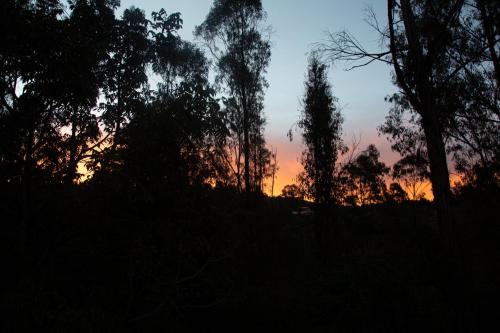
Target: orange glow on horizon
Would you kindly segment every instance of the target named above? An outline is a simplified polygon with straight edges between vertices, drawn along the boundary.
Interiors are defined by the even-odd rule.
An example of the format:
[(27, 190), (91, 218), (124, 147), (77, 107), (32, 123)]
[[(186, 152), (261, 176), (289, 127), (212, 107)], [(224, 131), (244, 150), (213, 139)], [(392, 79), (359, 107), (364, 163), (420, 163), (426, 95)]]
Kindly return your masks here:
[[(278, 169), (274, 181), (274, 185), (273, 196), (276, 197), (281, 195), (283, 189), (286, 185), (297, 184), (296, 177), (303, 169), (299, 159), (302, 151), (302, 145), (296, 142), (291, 142), (286, 138), (271, 138), (269, 141), (269, 146), (277, 149)], [(93, 172), (86, 168), (84, 161), (80, 161), (77, 172), (82, 176), (78, 179), (77, 183), (82, 183), (92, 178)], [(387, 147), (381, 147), (381, 158), (390, 168), (399, 157), (394, 154), (387, 154)], [(428, 186), (423, 190), (425, 199), (433, 201), (432, 187), (429, 181)], [(271, 190), (272, 178), (267, 178), (264, 191), (266, 195), (271, 196)], [(456, 174), (450, 174), (450, 184), (460, 183), (460, 176)], [(386, 182), (388, 187), (392, 181), (389, 177)]]
[[(297, 175), (303, 170), (302, 166), (299, 160), (302, 150), (302, 146), (296, 142), (291, 142), (287, 139), (279, 138), (269, 138), (269, 146), (277, 148), (278, 162), (279, 169), (275, 177), (273, 196), (277, 196), (281, 195), (283, 187), (290, 184), (295, 184)], [(372, 140), (365, 140), (368, 142), (375, 142), (381, 153), (381, 160), (390, 167), (400, 158), (398, 154), (390, 151), (390, 147), (386, 141), (382, 141), (378, 138), (369, 138)], [(432, 201), (433, 199), (432, 187), (429, 180), (428, 184), (423, 191), (425, 199)], [(450, 173), (450, 182), (452, 186), (456, 182), (460, 182), (460, 175)], [(266, 182), (265, 193), (271, 197), (271, 187), (272, 179), (268, 179)], [(393, 180), (389, 177), (386, 182), (388, 187)], [(364, 146), (360, 149), (363, 150)]]

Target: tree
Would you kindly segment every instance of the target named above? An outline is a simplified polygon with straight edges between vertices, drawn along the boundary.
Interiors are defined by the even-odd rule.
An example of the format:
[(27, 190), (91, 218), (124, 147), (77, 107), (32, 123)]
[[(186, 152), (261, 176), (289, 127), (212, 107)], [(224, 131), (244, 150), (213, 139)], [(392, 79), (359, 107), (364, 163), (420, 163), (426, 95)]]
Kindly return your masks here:
[(103, 88), (104, 74), (103, 65), (107, 58), (115, 23), (114, 10), (118, 5), (116, 1), (102, 0), (75, 0), (70, 3), (71, 14), (63, 21), (65, 42), (60, 43), (67, 46), (60, 50), (61, 58), (58, 68), (61, 79), (59, 92), (63, 98), (64, 106), (58, 117), (58, 126), (68, 131), (63, 134), (61, 145), (65, 155), (62, 159), (62, 170), (65, 182), (69, 184), (79, 180), (80, 176), (77, 172), (78, 164), (89, 157), (94, 146), (98, 145), (101, 132), (99, 128), (97, 103), (101, 88)]
[(335, 185), (333, 181), (338, 153), (342, 146), (341, 133), (341, 127), (343, 120), (339, 111), (335, 104), (336, 100), (332, 94), (330, 85), (327, 80), (327, 66), (319, 61), (314, 54), (309, 61), (307, 78), (305, 82), (305, 93), (303, 101), (303, 108), (298, 125), (301, 129), (304, 143), (306, 148), (302, 155), (301, 162), (305, 171), (299, 175), (299, 179), (306, 192), (307, 196), (311, 198), (318, 204), (326, 206), (334, 202), (333, 194)]
[[(452, 299), (466, 290), (463, 279), (459, 278), (463, 275), (462, 261), (451, 203), (451, 194), (446, 145), (447, 135), (453, 133), (449, 125), (454, 123), (457, 117), (476, 118), (477, 113), (469, 114), (470, 109), (465, 106), (466, 113), (448, 103), (460, 98), (460, 90), (447, 89), (457, 81), (461, 81), (472, 73), (483, 73), (484, 78), (492, 77), (490, 73), (495, 73), (496, 89), (487, 89), (495, 92), (492, 98), (483, 99), (483, 103), (490, 100), (494, 102), (489, 108), (498, 118), (498, 60), (495, 47), (499, 41), (492, 38), (492, 30), (496, 36), (499, 30), (486, 22), (493, 17), (498, 17), (497, 5), (488, 6), (486, 17), (482, 15), (482, 21), (488, 26), (483, 30), (470, 29), (469, 22), (477, 22), (475, 18), (467, 14), (475, 11), (469, 7), (470, 3), (463, 0), (431, 0), (427, 1), (405, 0), (387, 0), (388, 29), (381, 29), (374, 19), (373, 25), (381, 35), (387, 48), (379, 52), (368, 52), (348, 33), (333, 35), (331, 44), (324, 49), (335, 60), (364, 61), (358, 67), (380, 60), (390, 64), (394, 71), (394, 82), (398, 85), (405, 104), (419, 117), (418, 122), (425, 138), (434, 202), (438, 215), (439, 228), (445, 256), (451, 265), (450, 270), (453, 276), (449, 281), (449, 295), (453, 303), (467, 304), (471, 301), (464, 299)], [(470, 311), (461, 308), (456, 318), (458, 327), (462, 327), (461, 317)], [(473, 135), (480, 126), (470, 126), (472, 130), (466, 128), (467, 132)], [(463, 144), (470, 135), (458, 135)], [(477, 0), (478, 8), (487, 3)], [(469, 48), (471, 40), (476, 46)], [(480, 70), (492, 66), (493, 70)], [(485, 113), (479, 112), (480, 118)], [(473, 144), (468, 147), (475, 149)]]
[(20, 242), (22, 249), (29, 230), (35, 222), (32, 202), (36, 199), (39, 189), (62, 183), (70, 185), (78, 178), (76, 168), (99, 134), (96, 117), (91, 112), (95, 110), (100, 82), (100, 65), (104, 58), (107, 41), (107, 34), (113, 22), (113, 12), (117, 1), (96, 0), (92, 1), (69, 1), (71, 13), (66, 14), (61, 3), (56, 0), (44, 1), (3, 1), (0, 6), (2, 29), (0, 56), (0, 123), (2, 143), (0, 150), (0, 166), (2, 182), (21, 192), (20, 209), (22, 213), (20, 227), (24, 240)]
[[(29, 206), (29, 198), (34, 181), (44, 182), (52, 177), (61, 155), (57, 147), (61, 139), (56, 122), (56, 115), (62, 106), (62, 98), (58, 93), (62, 82), (58, 68), (61, 62), (57, 51), (62, 47), (55, 41), (62, 36), (63, 27), (58, 17), (62, 12), (60, 4), (56, 1), (44, 3), (19, 3), (15, 1), (4, 1), (0, 6), (2, 31), (0, 57), (0, 95), (0, 123), (2, 143), (0, 150), (0, 159), (3, 182), (22, 185), (25, 206)], [(29, 207), (23, 207), (25, 212), (29, 212)], [(43, 159), (46, 155), (53, 158)]]
[(393, 165), (392, 179), (402, 182), (403, 186), (410, 196), (412, 200), (418, 200), (424, 197), (425, 193), (423, 192), (427, 186), (427, 182), (430, 173), (425, 140), (425, 136), (422, 132), (419, 115), (410, 112), (410, 117), (405, 119), (405, 115), (409, 107), (406, 100), (399, 93), (385, 99), (394, 104), (386, 118), (385, 123), (378, 128), (379, 132), (388, 136), (392, 150), (397, 152), (403, 157)]
[[(448, 1), (439, 0), (424, 2), (405, 0), (387, 0), (388, 30), (381, 29), (375, 17), (372, 24), (386, 41), (387, 49), (377, 52), (369, 52), (360, 45), (355, 38), (346, 32), (332, 36), (331, 44), (323, 48), (334, 60), (363, 61), (358, 67), (379, 60), (391, 64), (394, 70), (394, 79), (407, 103), (420, 117), (419, 123), (424, 133), (431, 172), (430, 176), (443, 239), (449, 248), (456, 248), (454, 226), (450, 205), (451, 192), (442, 120), (446, 118), (441, 97), (446, 85), (464, 66), (463, 62), (453, 61), (449, 55), (455, 46), (460, 25), (459, 18), (464, 6), (464, 0)], [(467, 58), (466, 63), (473, 60)]]
[(271, 197), (275, 196), (274, 195), (274, 191), (275, 177), (278, 170), (279, 170), (277, 156), (277, 147), (276, 149), (272, 149), (271, 152), (272, 165), (271, 172), (272, 181), (271, 186)]
[[(396, 76), (396, 80), (412, 107), (421, 117), (423, 130), (425, 134), (431, 174), (432, 188), (440, 219), (442, 233), (448, 246), (455, 247), (452, 243), (456, 241), (450, 205), (451, 190), (444, 141), (439, 113), (440, 107), (437, 97), (449, 74), (448, 68), (441, 66), (452, 41), (453, 29), (457, 24), (463, 1), (456, 1), (439, 4), (438, 13), (434, 13), (423, 5), (413, 4), (408, 0), (402, 0), (398, 10), (393, 0), (388, 0), (388, 19), (391, 55)], [(398, 24), (394, 17), (394, 12), (398, 14), (402, 23)], [(401, 45), (402, 39), (408, 42)], [(422, 15), (416, 16), (416, 11)]]
[(398, 203), (400, 203), (408, 200), (408, 195), (406, 191), (401, 187), (399, 183), (391, 183), (389, 187), (389, 191), (387, 193), (386, 200), (390, 201), (394, 201)]
[(453, 62), (460, 65), (459, 70), (449, 81), (446, 88), (443, 92), (442, 103), (448, 114), (444, 122), (444, 130), (448, 145), (448, 151), (452, 154), (456, 170), (462, 177), (462, 182), (467, 183), (479, 190), (500, 188), (500, 171), (498, 160), (500, 153), (500, 145), (498, 139), (500, 135), (500, 104), (498, 48), (500, 44), (500, 28), (497, 22), (500, 14), (491, 1), (479, 0), (465, 3), (454, 48), (450, 54)]
[(483, 38), (482, 42), (488, 49), (490, 61), (492, 62), (495, 80), (496, 80), (497, 89), (500, 89), (500, 57), (498, 49), (497, 51), (497, 46), (500, 42), (500, 11), (494, 1), (482, 0), (475, 0), (475, 8), (479, 13), (479, 19), (481, 23), (481, 29), (482, 27), (481, 35)]
[[(205, 20), (195, 31), (196, 36), (205, 40), (207, 45), (217, 62), (218, 74), (218, 81), (225, 83), (231, 97), (230, 103), (231, 127), (236, 137), (235, 143), (237, 148), (235, 164), (238, 171), (239, 169), (240, 158), (243, 154), (244, 180), (245, 190), (247, 194), (253, 189), (257, 189), (259, 180), (257, 177), (252, 184), (251, 179), (251, 163), (252, 155), (251, 146), (257, 146), (264, 147), (263, 128), (264, 123), (262, 114), (263, 104), (263, 91), (267, 84), (264, 75), (270, 59), (270, 43), (264, 36), (260, 25), (265, 16), (260, 0), (215, 0), (213, 5)], [(258, 147), (257, 153), (254, 157), (254, 166), (258, 169), (258, 161), (263, 159), (259, 155), (267, 150)], [(239, 185), (239, 173), (237, 176)]]
[(102, 117), (106, 131), (111, 135), (107, 146), (99, 159), (100, 167), (111, 170), (116, 157), (116, 151), (121, 140), (121, 132), (123, 127), (133, 116), (135, 111), (139, 108), (144, 99), (141, 89), (146, 85), (147, 81), (146, 69), (149, 46), (149, 42), (147, 38), (148, 30), (148, 23), (142, 10), (133, 7), (124, 11), (121, 18), (115, 21), (112, 37), (112, 41), (108, 50), (108, 58), (105, 65), (103, 93), (106, 101), (103, 105), (104, 111)]
[[(120, 146), (112, 152), (111, 160), (113, 164), (112, 170), (101, 170), (96, 180), (105, 179), (106, 172), (112, 171), (118, 177), (122, 177), (116, 182), (127, 186), (141, 198), (157, 198), (162, 195), (169, 195), (185, 189), (190, 186), (198, 186), (209, 183), (213, 185), (225, 180), (228, 174), (221, 157), (227, 135), (227, 131), (214, 90), (208, 79), (209, 71), (208, 61), (202, 51), (191, 43), (183, 40), (176, 34), (183, 24), (179, 13), (168, 14), (162, 9), (158, 12), (154, 12), (149, 33), (153, 38), (147, 42), (147, 59), (139, 47), (137, 55), (132, 51), (137, 49), (137, 40), (133, 38), (125, 38), (122, 47), (126, 55), (114, 55), (119, 60), (118, 75), (112, 69), (110, 79), (112, 83), (121, 76), (128, 77), (122, 89), (117, 90), (123, 98), (122, 103), (124, 113), (118, 113), (119, 119), (120, 138), (115, 137)], [(155, 91), (139, 92), (146, 59), (152, 63), (152, 70), (161, 78)], [(127, 14), (141, 23), (138, 28), (132, 28), (132, 32), (140, 29), (139, 40), (143, 41), (143, 13), (137, 10)], [(115, 111), (117, 105), (113, 99), (110, 111)], [(116, 119), (112, 117), (111, 125), (115, 124)]]
[(364, 205), (368, 204), (379, 203), (383, 201), (387, 191), (384, 177), (389, 172), (389, 168), (382, 162), (379, 161), (380, 154), (377, 148), (373, 145), (369, 145), (366, 150), (362, 152), (352, 161), (348, 163), (343, 167), (343, 171), (346, 176), (347, 181), (346, 201), (358, 205)]
[(298, 186), (295, 184), (288, 184), (290, 185), (286, 185), (283, 187), (281, 196), (285, 198), (292, 199), (303, 200), (303, 195), (300, 190), (299, 186)]

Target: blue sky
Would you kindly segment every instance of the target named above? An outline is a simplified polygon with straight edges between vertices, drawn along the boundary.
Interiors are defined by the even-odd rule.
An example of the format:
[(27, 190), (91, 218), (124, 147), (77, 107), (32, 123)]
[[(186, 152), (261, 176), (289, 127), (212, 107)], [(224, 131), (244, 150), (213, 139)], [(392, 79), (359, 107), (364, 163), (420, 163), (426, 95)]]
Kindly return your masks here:
[[(272, 26), (272, 56), (267, 76), (269, 84), (265, 100), (265, 112), (267, 120), (266, 137), (269, 144), (278, 148), (279, 169), (276, 192), (284, 185), (292, 182), (300, 167), (298, 161), (302, 147), (298, 133), (292, 143), (287, 140), (286, 133), (299, 116), (300, 102), (304, 92), (304, 83), (308, 54), (316, 43), (324, 41), (326, 37), (325, 33), (348, 29), (367, 49), (378, 50), (378, 34), (366, 23), (364, 10), (369, 6), (373, 7), (381, 25), (385, 25), (386, 19), (385, 0), (263, 0), (263, 5), (267, 15), (267, 24)], [(379, 138), (376, 129), (384, 120), (390, 105), (384, 101), (384, 97), (397, 91), (391, 82), (391, 67), (382, 63), (373, 63), (367, 67), (345, 72), (346, 64), (340, 63), (330, 67), (330, 82), (333, 88), (333, 94), (338, 98), (344, 118), (344, 135), (346, 143), (350, 142), (353, 135), (362, 136), (361, 149), (374, 142), (381, 152), (382, 159), (391, 165), (398, 156), (392, 152), (385, 138)], [(184, 21), (184, 25), (180, 35), (184, 39), (193, 41), (193, 28), (203, 21), (210, 9), (213, 0), (184, 0), (180, 1), (162, 0), (121, 0), (121, 9), (127, 8), (133, 5), (142, 9), (148, 14), (163, 7), (168, 13), (180, 12)]]

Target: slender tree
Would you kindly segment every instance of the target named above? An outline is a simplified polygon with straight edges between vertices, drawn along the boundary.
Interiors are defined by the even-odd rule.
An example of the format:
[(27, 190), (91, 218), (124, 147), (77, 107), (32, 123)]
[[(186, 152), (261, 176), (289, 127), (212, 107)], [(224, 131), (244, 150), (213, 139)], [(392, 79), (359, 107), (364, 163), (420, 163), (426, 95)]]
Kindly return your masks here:
[[(218, 71), (218, 82), (224, 82), (232, 100), (231, 109), (237, 112), (231, 127), (235, 128), (237, 148), (236, 168), (239, 168), (239, 158), (243, 155), (243, 169), (245, 190), (247, 194), (256, 188), (255, 179), (252, 185), (251, 159), (252, 161), (252, 146), (258, 145), (263, 146), (265, 142), (262, 129), (263, 119), (262, 115), (264, 90), (267, 84), (264, 76), (270, 59), (270, 44), (264, 33), (261, 24), (265, 17), (265, 13), (260, 0), (215, 0), (213, 5), (205, 20), (195, 31), (196, 36), (204, 40), (216, 60)], [(252, 163), (257, 168), (258, 163)], [(260, 158), (254, 158), (255, 162)]]
[(306, 148), (302, 155), (301, 161), (305, 171), (298, 177), (307, 194), (318, 204), (326, 206), (334, 202), (334, 178), (337, 156), (342, 145), (341, 136), (341, 127), (343, 120), (339, 111), (335, 104), (336, 100), (331, 91), (331, 87), (327, 79), (327, 66), (319, 61), (314, 54), (309, 61), (307, 77), (305, 84), (305, 95), (303, 101), (303, 108), (298, 125), (303, 131), (302, 136)]

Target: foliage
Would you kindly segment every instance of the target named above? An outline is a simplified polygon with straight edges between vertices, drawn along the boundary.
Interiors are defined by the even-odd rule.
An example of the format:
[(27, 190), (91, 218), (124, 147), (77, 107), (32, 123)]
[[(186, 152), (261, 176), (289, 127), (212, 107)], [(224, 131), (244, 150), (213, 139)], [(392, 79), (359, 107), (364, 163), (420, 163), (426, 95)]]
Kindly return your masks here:
[[(490, 170), (490, 179), (498, 179), (497, 163), (493, 162), (498, 159), (498, 82), (500, 78), (500, 66), (498, 54), (499, 31), (497, 23), (498, 12), (492, 2), (479, 0), (470, 2), (461, 0), (451, 1), (435, 0), (429, 1), (399, 0), (387, 0), (388, 28), (381, 28), (372, 10), (368, 22), (380, 35), (382, 49), (378, 52), (370, 52), (361, 45), (355, 37), (345, 31), (330, 35), (330, 42), (320, 46), (320, 50), (332, 60), (340, 60), (354, 63), (350, 68), (365, 66), (375, 61), (381, 61), (391, 65), (394, 71), (393, 79), (401, 91), (395, 99), (396, 107), (410, 112), (410, 124), (416, 125), (415, 138), (424, 135), (426, 156), (429, 162), (430, 177), (444, 242), (456, 253), (455, 238), (450, 204), (451, 196), (447, 152), (453, 153), (458, 170), (470, 170), (464, 174), (480, 170)], [(391, 136), (397, 150), (398, 141), (407, 139), (399, 129), (391, 124), (394, 113), (388, 117), (388, 125), (381, 131)]]
[(307, 78), (305, 84), (305, 94), (303, 100), (303, 108), (298, 125), (302, 130), (302, 136), (306, 148), (302, 154), (301, 162), (305, 171), (299, 175), (299, 181), (307, 196), (319, 204), (328, 204), (335, 201), (334, 194), (334, 178), (337, 156), (342, 147), (341, 133), (342, 117), (336, 105), (336, 100), (332, 94), (330, 85), (327, 80), (327, 66), (322, 64), (316, 56), (312, 56), (309, 62)]
[(401, 203), (408, 200), (408, 196), (407, 192), (403, 189), (399, 183), (391, 183), (388, 190), (386, 194), (386, 200), (390, 202), (391, 201), (398, 202), (396, 203)]
[(290, 185), (286, 185), (283, 187), (281, 196), (285, 198), (292, 199), (303, 200), (304, 195), (302, 194), (300, 189), (298, 185), (294, 184), (288, 184)]
[[(309, 63), (300, 125), (305, 145), (301, 183), (285, 186), (279, 198), (243, 195), (240, 190), (263, 192), (266, 177), (275, 177), (278, 153), (265, 148), (263, 106), (266, 70), (270, 60), (270, 43), (261, 26), (265, 16), (260, 0), (218, 0), (196, 33), (206, 41), (218, 67), (216, 84), (210, 81), (210, 61), (200, 48), (178, 36), (183, 23), (180, 13), (153, 12), (150, 19), (138, 8), (125, 9), (121, 18), (115, 17), (118, 0), (0, 0), (0, 215), (5, 257), (2, 263), (2, 331), (207, 331), (233, 331), (243, 323), (248, 331), (277, 327), (292, 331), (456, 331), (460, 305), (476, 304), (468, 313), (479, 332), (490, 330), (496, 319), (492, 313), (500, 295), (497, 211), (498, 191), (498, 81), (497, 60), (498, 13), (492, 2), (479, 0), (458, 18), (460, 29), (443, 27), (443, 14), (452, 1), (405, 1), (413, 7), (433, 78), (429, 95), (416, 94), (420, 72), (398, 21), (397, 56), (406, 69), (405, 82), (413, 88), (390, 97), (393, 106), (381, 130), (403, 158), (392, 167), (395, 180), (386, 190), (385, 177), (389, 171), (373, 144), (356, 157), (354, 148), (342, 168), (336, 166), (337, 154), (347, 151), (340, 140), (342, 119), (326, 77), (327, 67), (313, 56)], [(409, 201), (404, 189), (429, 177), (430, 148), (426, 118), (409, 97), (432, 96), (442, 136), (466, 182), (459, 187), (453, 202), (464, 270), (458, 273), (447, 261), (448, 248), (438, 241), (434, 210), (425, 202)], [(319, 209), (312, 215), (303, 199), (306, 194), (320, 204), (347, 203), (364, 206)], [(448, 285), (463, 275), (466, 284), (456, 294), (469, 296), (460, 300)], [(434, 58), (428, 55), (443, 37), (447, 53), (439, 49)], [(446, 83), (446, 92), (432, 85)], [(412, 191), (412, 200), (419, 197), (418, 190)], [(434, 14), (431, 4), (441, 5)]]
[[(215, 59), (218, 72), (217, 81), (224, 84), (229, 96), (226, 102), (226, 109), (227, 119), (231, 133), (231, 146), (228, 150), (228, 163), (233, 172), (237, 188), (241, 189), (241, 178), (243, 174), (245, 192), (263, 191), (263, 179), (269, 176), (270, 164), (270, 152), (265, 146), (264, 130), (265, 120), (262, 113), (263, 107), (264, 90), (267, 86), (265, 75), (271, 56), (270, 43), (261, 28), (261, 22), (266, 18), (260, 0), (239, 0), (235, 1), (221, 0), (216, 0), (203, 23), (195, 29), (195, 35), (203, 39)], [(243, 172), (241, 172), (241, 161), (243, 157)]]
[(360, 153), (356, 158), (345, 165), (340, 173), (340, 177), (343, 188), (345, 202), (354, 205), (363, 205), (383, 202), (387, 191), (384, 177), (388, 174), (389, 169), (384, 163), (379, 161), (380, 153), (374, 145), (369, 145), (366, 150)]

